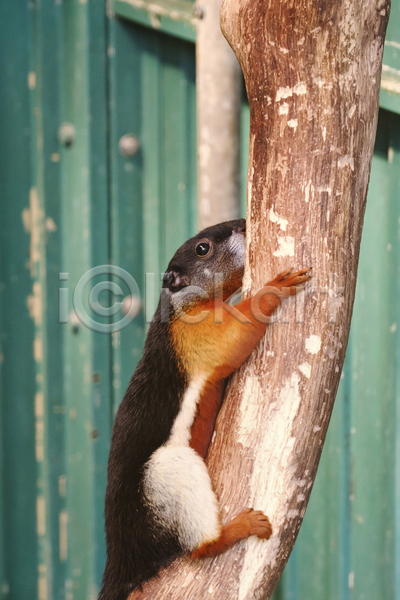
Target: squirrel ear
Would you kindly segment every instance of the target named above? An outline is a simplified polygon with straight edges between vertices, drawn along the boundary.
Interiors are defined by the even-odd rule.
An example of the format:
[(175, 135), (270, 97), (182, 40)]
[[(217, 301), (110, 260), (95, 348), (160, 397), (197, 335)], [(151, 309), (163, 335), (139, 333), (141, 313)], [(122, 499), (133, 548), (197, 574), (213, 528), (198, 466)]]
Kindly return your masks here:
[(189, 277), (175, 270), (171, 270), (164, 274), (163, 281), (164, 281), (163, 288), (168, 288), (172, 292), (176, 292), (186, 287), (190, 284)]

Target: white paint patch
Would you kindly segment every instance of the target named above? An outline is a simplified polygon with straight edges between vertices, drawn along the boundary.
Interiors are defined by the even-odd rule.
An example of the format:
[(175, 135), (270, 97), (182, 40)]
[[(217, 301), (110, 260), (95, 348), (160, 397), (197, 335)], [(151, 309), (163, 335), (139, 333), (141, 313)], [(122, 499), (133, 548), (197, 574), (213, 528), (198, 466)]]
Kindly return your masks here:
[(321, 430), (321, 427), (319, 426), (314, 426), (313, 431), (313, 433), (316, 433)]
[(33, 320), (36, 326), (40, 326), (42, 323), (42, 288), (40, 283), (36, 281), (33, 283), (32, 294), (28, 296), (27, 300), (27, 304), (30, 316)]
[(311, 335), (306, 339), (305, 344), (306, 351), (311, 354), (316, 354), (320, 351), (321, 347), (321, 337), (317, 335)]
[(397, 323), (395, 322), (391, 325), (390, 330), (390, 332), (393, 333), (395, 333), (397, 329)]
[(307, 87), (305, 83), (301, 82), (301, 83), (296, 84), (294, 88), (293, 89), (293, 93), (297, 95), (305, 95), (307, 92)]
[(269, 211), (269, 218), (271, 222), (277, 223), (282, 231), (286, 231), (287, 226), (288, 224), (288, 220), (275, 213), (272, 207)]
[(385, 42), (385, 46), (393, 47), (397, 49), (400, 49), (400, 43), (393, 41), (386, 40)]
[(28, 87), (30, 90), (34, 90), (36, 87), (36, 73), (34, 72), (29, 72), (28, 75)]
[(279, 111), (278, 111), (280, 115), (287, 115), (289, 111), (289, 107), (288, 103), (285, 102), (279, 107)]
[(282, 87), (277, 90), (276, 98), (276, 102), (278, 102), (283, 99), (294, 96), (293, 95), (293, 89), (289, 87)]
[[(281, 542), (276, 532), (285, 525), (288, 515), (287, 498), (297, 495), (297, 489), (308, 485), (309, 479), (298, 480), (293, 477), (293, 472), (286, 467), (295, 460), (296, 438), (291, 435), (291, 424), (299, 408), (301, 397), (299, 391), (300, 374), (293, 373), (283, 384), (279, 392), (275, 395), (272, 390), (267, 390), (273, 395), (274, 401), (268, 407), (268, 431), (265, 431), (256, 454), (249, 484), (251, 492), (250, 503), (254, 508), (262, 510), (271, 518), (274, 531), (268, 543), (269, 564), (265, 564), (265, 542), (254, 537), (247, 539), (243, 566), (240, 573), (238, 600), (247, 600), (252, 597), (251, 590), (254, 590), (266, 569), (272, 568), (276, 561)], [(240, 441), (253, 439), (259, 423), (259, 413), (265, 413), (266, 407), (257, 403), (253, 394), (260, 387), (256, 376), (251, 375), (246, 378), (240, 409), (241, 415), (239, 437)], [(268, 479), (264, 478), (267, 471), (269, 475)]]
[(337, 163), (339, 168), (351, 167), (350, 168), (353, 172), (354, 170), (354, 158), (348, 155), (345, 155), (340, 158), (339, 158)]
[(45, 564), (39, 564), (38, 569), (39, 573), (38, 582), (38, 600), (48, 600), (48, 582), (46, 566)]
[(278, 237), (278, 242), (279, 246), (277, 250), (272, 254), (277, 257), (294, 256), (294, 237), (288, 236)]
[(58, 480), (58, 484), (59, 496), (62, 497), (66, 497), (67, 489), (66, 491), (67, 477), (64, 475), (60, 475)]
[[(40, 206), (36, 188), (32, 187), (29, 194), (29, 201), (30, 205), (29, 212), (29, 230), (31, 235), (30, 246), (30, 267), (32, 276), (36, 276), (37, 270), (37, 264), (40, 259), (41, 225), (43, 217), (43, 212)], [(27, 216), (25, 212), (25, 216), (23, 215), (24, 225), (27, 220)]]
[(45, 454), (44, 445), (44, 424), (42, 420), (37, 420), (35, 424), (35, 451), (36, 461), (40, 463), (44, 461)]
[(300, 371), (303, 375), (309, 379), (310, 379), (311, 373), (311, 366), (309, 363), (305, 362), (298, 367)]
[(332, 188), (328, 185), (321, 185), (316, 188), (317, 191), (321, 193), (329, 193), (329, 195), (332, 191)]
[(307, 185), (305, 187), (305, 202), (309, 203), (310, 191), (311, 188), (314, 189), (310, 180)]
[(202, 374), (191, 381), (184, 395), (179, 413), (175, 420), (172, 428), (171, 435), (167, 443), (168, 445), (181, 446), (188, 446), (190, 439), (190, 432), (195, 416), (198, 401), (205, 382), (207, 378), (206, 374)]
[(33, 352), (34, 358), (37, 363), (42, 362), (43, 358), (43, 346), (41, 336), (37, 335), (34, 340), (33, 345)]
[(288, 127), (295, 129), (297, 128), (298, 124), (298, 119), (292, 119), (288, 121)]
[(381, 87), (385, 90), (389, 92), (400, 93), (400, 70), (394, 68), (387, 65), (382, 65), (382, 70)]
[(350, 120), (353, 116), (356, 110), (356, 105), (353, 105), (350, 109), (348, 113), (348, 117)]
[(57, 226), (54, 221), (51, 217), (47, 217), (49, 218), (46, 218), (45, 227), (46, 225), (46, 230), (50, 232), (54, 232), (57, 231)]
[(349, 573), (348, 582), (349, 591), (354, 589), (354, 575), (355, 575), (354, 571), (353, 571)]
[(276, 103), (283, 99), (290, 97), (294, 95), (303, 95), (307, 93), (307, 87), (305, 83), (301, 82), (297, 84), (292, 88), (288, 87), (282, 87), (277, 90), (276, 99)]
[(46, 502), (44, 496), (37, 496), (36, 508), (37, 524), (37, 533), (40, 537), (46, 535)]
[(44, 396), (43, 392), (37, 392), (35, 395), (35, 417), (38, 418), (43, 418), (44, 416)]
[(59, 551), (60, 561), (63, 562), (67, 561), (68, 557), (68, 513), (65, 509), (59, 512)]

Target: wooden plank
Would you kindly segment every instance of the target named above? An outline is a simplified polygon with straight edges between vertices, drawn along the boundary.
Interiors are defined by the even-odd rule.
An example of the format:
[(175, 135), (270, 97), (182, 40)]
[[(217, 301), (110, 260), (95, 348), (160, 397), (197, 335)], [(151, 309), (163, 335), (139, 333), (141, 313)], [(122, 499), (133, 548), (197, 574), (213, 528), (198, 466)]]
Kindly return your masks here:
[[(4, 499), (5, 495), (4, 474), (4, 448), (3, 431), (4, 427), (3, 420), (3, 415), (5, 400), (3, 392), (3, 382), (4, 378), (3, 367), (4, 358), (3, 351), (3, 337), (0, 333), (0, 599), (5, 600), (8, 594), (9, 586), (7, 581), (6, 560), (5, 531), (5, 512)], [(3, 257), (2, 255), (3, 249), (0, 243), (0, 306), (3, 306), (2, 299), (3, 301), (3, 289), (4, 282), (2, 274), (3, 270)], [(3, 311), (0, 311), (0, 332), (4, 332), (4, 318)], [(1, 132), (1, 123), (0, 130)]]
[[(110, 108), (107, 103), (109, 98), (109, 83), (107, 73), (110, 51), (107, 52), (107, 24), (101, 3), (87, 3), (88, 41), (86, 48), (88, 60), (88, 80), (90, 125), (89, 158), (90, 188), (91, 232), (90, 236), (91, 266), (108, 264), (110, 260), (109, 182), (109, 112)], [(92, 355), (91, 394), (92, 428), (87, 433), (92, 454), (93, 495), (91, 499), (93, 515), (93, 579), (90, 583), (91, 589), (99, 589), (102, 579), (105, 561), (104, 514), (104, 500), (106, 484), (107, 465), (112, 423), (110, 419), (112, 402), (111, 359), (111, 345), (112, 335), (99, 332), (92, 332)], [(115, 319), (120, 320), (124, 315), (120, 312)], [(113, 298), (108, 297), (109, 306), (114, 302)], [(108, 280), (113, 279), (105, 275), (104, 279)]]
[(164, 229), (164, 206), (162, 200), (164, 196), (164, 174), (162, 160), (161, 147), (163, 115), (162, 109), (163, 95), (161, 75), (162, 75), (162, 53), (163, 49), (161, 36), (149, 31), (142, 39), (141, 62), (141, 80), (143, 159), (143, 265), (145, 274), (154, 274), (153, 284), (150, 283), (152, 275), (148, 281), (155, 293), (153, 306), (148, 308), (148, 318), (151, 318), (158, 302), (158, 292), (161, 286), (160, 275), (164, 270), (163, 257), (165, 244)]
[(30, 196), (30, 221), (32, 293), (29, 299), (31, 316), (35, 326), (34, 356), (36, 363), (36, 388), (34, 398), (36, 438), (37, 484), (37, 531), (39, 551), (37, 592), (39, 599), (61, 594), (65, 585), (65, 566), (60, 555), (60, 516), (65, 506), (65, 499), (59, 494), (59, 478), (64, 474), (63, 433), (63, 416), (60, 410), (62, 383), (62, 363), (61, 330), (53, 325), (58, 322), (58, 303), (51, 301), (60, 266), (60, 214), (59, 195), (60, 191), (58, 142), (55, 134), (60, 122), (58, 86), (60, 79), (58, 56), (60, 45), (60, 7), (47, 1), (31, 12), (31, 72), (35, 74), (35, 85), (31, 87), (31, 109), (32, 129), (36, 142), (32, 147), (33, 180)]
[(148, 0), (114, 0), (113, 5), (113, 10), (116, 15), (130, 20), (142, 25), (184, 40), (194, 42), (196, 38), (196, 25), (195, 4), (191, 2), (183, 0), (160, 0), (156, 1)]
[[(81, 600), (90, 596), (93, 583), (93, 549), (94, 523), (92, 511), (93, 477), (92, 444), (89, 437), (92, 428), (91, 393), (93, 368), (92, 355), (91, 332), (79, 322), (71, 311), (70, 321), (64, 331), (64, 355), (65, 449), (68, 527), (67, 592), (74, 598)], [(68, 287), (73, 290), (81, 276), (92, 266), (91, 261), (90, 220), (91, 216), (89, 162), (90, 128), (88, 120), (89, 106), (87, 38), (87, 6), (74, 1), (63, 6), (63, 28), (64, 32), (63, 55), (64, 73), (62, 91), (63, 102), (62, 121), (72, 123), (77, 135), (70, 146), (61, 149), (62, 181), (62, 235), (65, 242), (63, 249), (62, 271), (68, 274)]]
[[(141, 71), (140, 52), (142, 35), (141, 28), (134, 24), (111, 17), (109, 21), (109, 84), (110, 109), (109, 113), (110, 131), (109, 143), (110, 169), (110, 194), (111, 262), (128, 271), (137, 281), (143, 298), (144, 283), (143, 264), (142, 178), (143, 158), (141, 114)], [(112, 397), (113, 415), (118, 407), (133, 371), (142, 354), (144, 335), (144, 313), (143, 306), (141, 312), (127, 328), (112, 335)], [(119, 149), (119, 141), (126, 133), (135, 136), (139, 142), (138, 152), (132, 156), (123, 156)]]
[[(82, 3), (77, 0), (63, 5), (63, 49), (62, 122), (73, 123), (76, 134), (73, 144), (62, 148), (61, 155), (63, 260), (62, 269), (68, 276), (68, 285), (71, 295), (79, 279), (92, 267), (108, 263), (109, 256), (107, 154), (107, 84), (105, 68), (106, 48), (102, 6)], [(67, 593), (77, 600), (83, 600), (95, 595), (100, 583), (104, 562), (104, 535), (102, 529), (102, 498), (104, 494), (106, 461), (110, 432), (110, 375), (109, 336), (92, 330), (81, 324), (73, 314), (70, 321), (64, 328), (65, 460), (68, 551), (67, 562)], [(107, 318), (100, 318), (89, 311), (87, 298), (91, 285), (84, 289), (86, 311), (100, 323), (107, 322)], [(110, 280), (105, 273), (103, 280)]]
[[(18, 3), (10, 5), (2, 3), (0, 7), (0, 73), (2, 84), (0, 123), (0, 134), (2, 142), (0, 148), (0, 234), (1, 254), (0, 277), (0, 304), (3, 318), (0, 339), (2, 362), (1, 405), (2, 426), (0, 436), (5, 459), (1, 475), (3, 499), (3, 568), (0, 597), (24, 598), (36, 593), (37, 583), (36, 488), (35, 438), (34, 404), (35, 368), (33, 353), (34, 325), (29, 315), (27, 300), (32, 291), (32, 287), (28, 268), (30, 241), (29, 233), (25, 231), (22, 219), (25, 210), (29, 205), (29, 191), (31, 184), (31, 164), (30, 159), (31, 129), (28, 81), (30, 69), (28, 35), (29, 11)], [(24, 573), (21, 577), (20, 565), (24, 565)]]

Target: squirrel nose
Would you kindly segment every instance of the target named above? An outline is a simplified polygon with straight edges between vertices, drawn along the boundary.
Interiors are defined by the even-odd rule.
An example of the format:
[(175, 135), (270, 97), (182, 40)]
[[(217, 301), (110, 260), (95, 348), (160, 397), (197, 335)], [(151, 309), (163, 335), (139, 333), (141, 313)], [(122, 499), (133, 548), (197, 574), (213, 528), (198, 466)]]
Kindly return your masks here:
[(242, 218), (239, 222), (238, 226), (235, 228), (235, 232), (237, 233), (241, 233), (245, 234), (246, 232), (246, 221), (243, 219)]

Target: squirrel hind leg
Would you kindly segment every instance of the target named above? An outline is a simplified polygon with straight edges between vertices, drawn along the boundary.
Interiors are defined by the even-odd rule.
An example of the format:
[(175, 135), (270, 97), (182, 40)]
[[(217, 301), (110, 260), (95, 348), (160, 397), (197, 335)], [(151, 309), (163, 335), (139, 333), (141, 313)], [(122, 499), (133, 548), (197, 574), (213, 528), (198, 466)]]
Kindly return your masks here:
[(222, 527), (218, 502), (212, 489), (211, 481), (205, 464), (201, 457), (190, 447), (168, 445), (160, 448), (153, 454), (146, 466), (143, 483), (143, 490), (146, 504), (156, 526), (166, 533), (170, 532), (177, 537), (182, 549), (182, 554), (190, 552), (204, 544), (208, 540), (216, 539), (220, 536)]
[(222, 553), (240, 541), (254, 535), (261, 539), (269, 539), (272, 533), (272, 528), (268, 518), (260, 511), (255, 511), (249, 508), (238, 515), (226, 525), (222, 527), (221, 533), (218, 539), (205, 543), (192, 552), (190, 556), (193, 558), (208, 557), (215, 556)]

